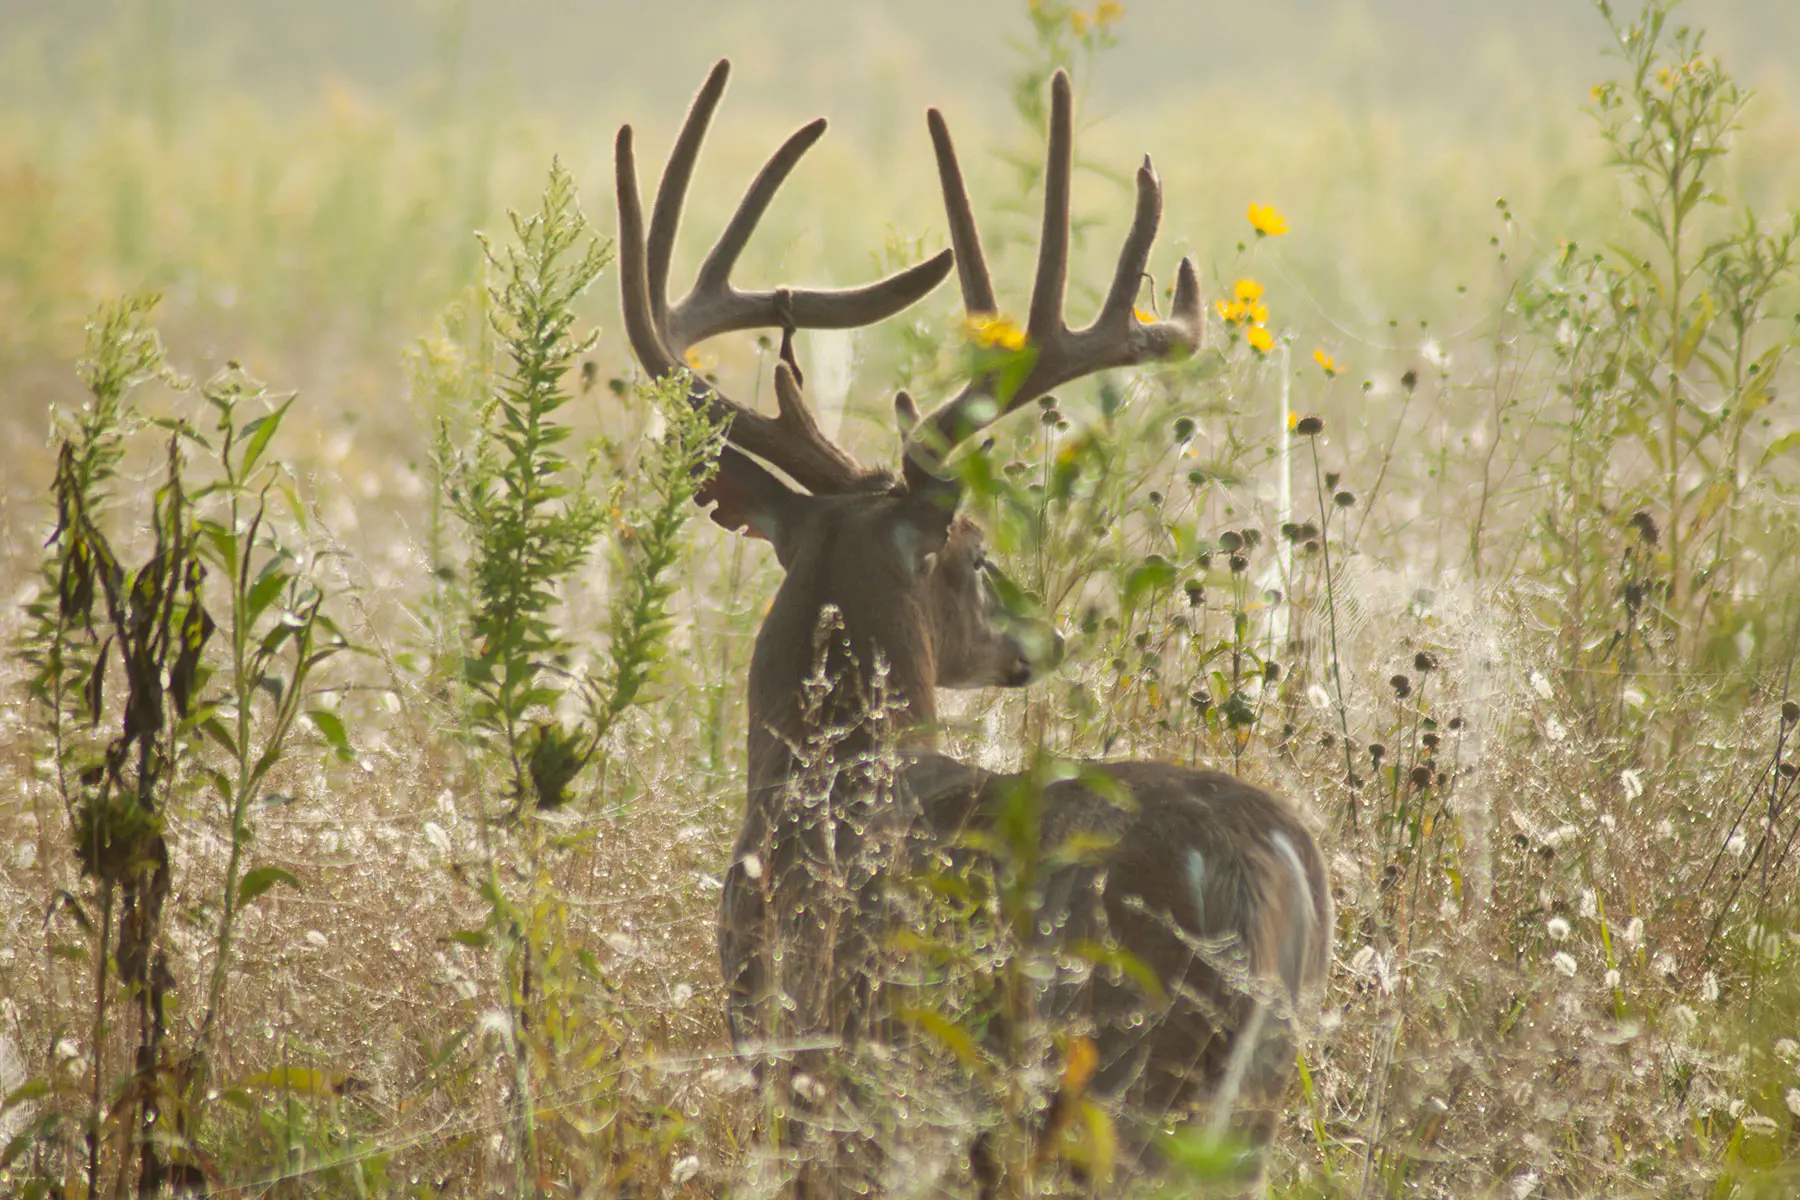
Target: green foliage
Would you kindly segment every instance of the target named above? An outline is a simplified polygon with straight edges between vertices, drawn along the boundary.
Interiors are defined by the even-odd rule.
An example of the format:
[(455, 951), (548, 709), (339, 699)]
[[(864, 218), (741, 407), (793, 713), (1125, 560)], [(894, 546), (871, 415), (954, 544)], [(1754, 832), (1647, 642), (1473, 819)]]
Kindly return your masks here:
[[(554, 708), (561, 693), (552, 683), (556, 660), (566, 657), (570, 644), (551, 619), (559, 584), (589, 560), (608, 515), (586, 472), (576, 472), (560, 448), (570, 432), (555, 416), (571, 399), (563, 383), (573, 361), (593, 344), (593, 335), (575, 337), (572, 304), (594, 281), (610, 256), (610, 247), (588, 232), (570, 175), (555, 163), (538, 213), (511, 216), (516, 243), (499, 251), (483, 243), (496, 281), (490, 284), (491, 318), (504, 364), (480, 419), (479, 441), (452, 476), (452, 507), (470, 541), (470, 650), (465, 659), (465, 677), (472, 690), (474, 726), (496, 742), (509, 765), (515, 801), (560, 802), (560, 793), (534, 793), (532, 756), (569, 743), (567, 737), (534, 735), (529, 720)], [(546, 776), (540, 763), (539, 778), (567, 783), (560, 768)]]
[(1800, 531), (1791, 514), (1792, 482), (1773, 472), (1790, 448), (1777, 436), (1778, 377), (1796, 345), (1796, 327), (1783, 316), (1800, 276), (1800, 210), (1763, 219), (1724, 192), (1728, 156), (1751, 97), (1704, 48), (1701, 32), (1672, 22), (1672, 4), (1656, 0), (1629, 22), (1601, 2), (1625, 76), (1594, 88), (1594, 117), (1628, 197), (1627, 221), (1607, 232), (1605, 250), (1589, 254), (1570, 242), (1519, 294), (1519, 307), (1557, 363), (1555, 386), (1567, 404), (1550, 421), (1560, 445), (1551, 479), (1556, 500), (1536, 540), (1547, 565), (1565, 575), (1565, 652), (1570, 670), (1604, 667), (1619, 688), (1652, 657), (1696, 671), (1753, 671), (1793, 621), (1791, 561)]
[(664, 424), (663, 436), (646, 447), (632, 470), (633, 487), (616, 489), (619, 506), (611, 565), (619, 585), (609, 605), (607, 669), (590, 702), (595, 738), (604, 738), (615, 719), (639, 699), (660, 658), (671, 624), (668, 607), (679, 586), (671, 574), (683, 551), (682, 535), (699, 492), (712, 475), (723, 440), (723, 428), (690, 402), (690, 379), (681, 373), (649, 385), (645, 394)]

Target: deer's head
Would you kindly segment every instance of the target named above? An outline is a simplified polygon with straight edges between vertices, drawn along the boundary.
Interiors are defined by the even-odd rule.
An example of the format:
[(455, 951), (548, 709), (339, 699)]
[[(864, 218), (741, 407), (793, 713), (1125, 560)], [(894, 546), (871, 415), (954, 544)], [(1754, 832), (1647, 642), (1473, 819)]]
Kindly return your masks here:
[(824, 434), (805, 400), (791, 337), (798, 328), (847, 328), (872, 324), (918, 301), (956, 268), (968, 315), (997, 315), (998, 307), (953, 144), (940, 113), (928, 112), (953, 249), (865, 287), (832, 292), (804, 290), (739, 291), (728, 278), (743, 248), (781, 183), (826, 127), (822, 119), (801, 128), (769, 158), (703, 263), (687, 297), (670, 303), (667, 274), (685, 195), (704, 135), (724, 90), (729, 64), (721, 61), (710, 74), (675, 141), (646, 227), (639, 197), (631, 128), (621, 128), (616, 147), (621, 275), (627, 331), (641, 366), (658, 378), (678, 371), (690, 346), (724, 332), (761, 327), (783, 330), (782, 355), (774, 374), (777, 413), (759, 414), (695, 379), (690, 397), (728, 423), (728, 446), (701, 498), (719, 525), (770, 542), (787, 574), (759, 637), (752, 667), (751, 708), (770, 707), (812, 667), (812, 636), (828, 605), (840, 615), (846, 649), (865, 668), (879, 656), (915, 719), (930, 719), (933, 687), (1023, 686), (1059, 657), (1061, 642), (1047, 624), (1010, 609), (977, 525), (957, 514), (961, 487), (947, 464), (953, 451), (986, 426), (1070, 380), (1102, 369), (1145, 362), (1197, 346), (1201, 328), (1197, 278), (1190, 260), (1181, 262), (1169, 320), (1144, 320), (1135, 305), (1161, 211), (1160, 184), (1147, 159), (1137, 174), (1137, 209), (1102, 310), (1091, 326), (1071, 331), (1063, 317), (1069, 238), (1072, 105), (1068, 78), (1055, 75), (1041, 244), (1026, 333), (1036, 355), (1023, 381), (1002, 397), (992, 377), (977, 376), (955, 397), (922, 419), (904, 391), (895, 400), (906, 439), (899, 472), (863, 466)]

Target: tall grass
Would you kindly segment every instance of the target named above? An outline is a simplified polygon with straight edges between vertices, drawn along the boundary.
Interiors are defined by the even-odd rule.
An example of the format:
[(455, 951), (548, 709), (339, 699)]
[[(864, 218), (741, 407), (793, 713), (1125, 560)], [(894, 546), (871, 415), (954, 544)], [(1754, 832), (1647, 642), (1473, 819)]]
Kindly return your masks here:
[[(776, 573), (765, 553), (685, 517), (713, 438), (673, 390), (642, 387), (617, 336), (601, 246), (575, 201), (582, 181), (601, 212), (600, 138), (473, 104), (423, 125), (345, 93), (281, 119), (244, 100), (211, 112), (0, 126), (0, 419), (20, 428), (61, 398), (55, 446), (8, 471), (3, 575), (15, 697), (1, 714), (0, 1190), (84, 1196), (147, 1178), (297, 1194), (708, 1194), (775, 1187), (783, 1164), (754, 1150), (769, 1116), (725, 1042), (711, 924), (743, 786), (741, 698), (752, 632)], [(1271, 1164), (1277, 1195), (1783, 1195), (1793, 1191), (1800, 1105), (1795, 648), (1800, 634), (1794, 227), (1791, 115), (1751, 95), (1661, 0), (1595, 18), (1614, 46), (1584, 113), (1543, 97), (1535, 139), (1403, 170), (1419, 117), (1348, 119), (1279, 97), (1253, 130), (1220, 108), (1084, 128), (1076, 279), (1098, 280), (1127, 196), (1110, 173), (1152, 147), (1171, 201), (1164, 230), (1207, 263), (1212, 314), (1203, 351), (1187, 362), (1074, 389), (1002, 428), (970, 479), (998, 556), (1069, 634), (1068, 665), (1028, 694), (945, 701), (948, 742), (988, 766), (1116, 754), (1211, 764), (1273, 785), (1310, 811), (1338, 885), (1337, 966)], [(965, 1122), (981, 1122), (1032, 1194), (1075, 1194), (1111, 1160), (1098, 1116), (1034, 1162), (1033, 1123), (1083, 1104), (1078, 1031), (1038, 1027), (1007, 1057), (966, 1036), (1036, 969), (956, 907), (949, 870), (924, 944), (962, 964), (914, 1007), (927, 1047), (884, 1082), (895, 1173), (921, 1190), (968, 1191)], [(919, 144), (822, 149), (745, 256), (744, 279), (859, 278), (888, 218), (887, 259), (911, 258), (942, 241)], [(1018, 308), (1035, 207), (1036, 80), (1057, 63), (1087, 80), (1122, 14), (1039, 3), (993, 63), (1018, 105), (968, 165), (1006, 303)], [(966, 361), (941, 298), (859, 339), (844, 436), (880, 455), (892, 446), (885, 389), (950, 389)], [(697, 368), (765, 392), (769, 347), (744, 334), (702, 348)], [(997, 849), (1005, 920), (1028, 927), (1034, 841)], [(536, 193), (552, 145), (568, 151), (540, 206), (483, 254), (470, 228), (506, 229), (495, 199)], [(96, 294), (160, 284), (160, 339), (142, 303), (110, 306), (80, 335)], [(719, 178), (748, 178), (763, 131), (749, 119)], [(691, 223), (717, 226), (736, 189), (696, 188)], [(289, 401), (222, 363), (225, 353), (303, 389)], [(210, 380), (185, 394), (163, 360)]]

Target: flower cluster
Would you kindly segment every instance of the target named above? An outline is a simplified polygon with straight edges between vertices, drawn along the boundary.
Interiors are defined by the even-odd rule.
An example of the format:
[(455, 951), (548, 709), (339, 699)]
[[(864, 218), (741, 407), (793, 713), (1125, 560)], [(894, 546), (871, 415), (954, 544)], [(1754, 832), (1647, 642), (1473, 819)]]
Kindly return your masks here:
[(1109, 38), (1112, 30), (1125, 16), (1125, 6), (1115, 0), (1101, 0), (1091, 12), (1080, 8), (1057, 3), (1052, 0), (1030, 0), (1029, 7), (1033, 19), (1042, 26), (1052, 28), (1065, 24), (1077, 38), (1088, 39), (1095, 37)]
[(1270, 314), (1267, 306), (1262, 303), (1263, 285), (1253, 279), (1242, 278), (1236, 281), (1232, 301), (1221, 299), (1216, 302), (1216, 308), (1221, 318), (1235, 328), (1242, 329), (1250, 346), (1259, 354), (1267, 354), (1275, 344), (1266, 326)]

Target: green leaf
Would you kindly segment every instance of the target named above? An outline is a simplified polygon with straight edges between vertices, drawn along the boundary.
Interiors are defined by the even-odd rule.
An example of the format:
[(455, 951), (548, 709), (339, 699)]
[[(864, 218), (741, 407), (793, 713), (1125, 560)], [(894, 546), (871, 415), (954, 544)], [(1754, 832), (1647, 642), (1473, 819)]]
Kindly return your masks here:
[(340, 718), (336, 712), (329, 712), (324, 709), (307, 709), (306, 718), (326, 741), (331, 744), (331, 750), (347, 763), (356, 756), (356, 750), (349, 745), (349, 735), (344, 728), (344, 718)]
[(901, 1006), (898, 1014), (900, 1019), (917, 1028), (946, 1047), (966, 1066), (978, 1068), (984, 1065), (984, 1057), (972, 1035), (940, 1012), (909, 1006)]
[(249, 621), (254, 622), (282, 590), (292, 577), (287, 573), (275, 568), (273, 561), (251, 587), (246, 604)]
[(449, 934), (452, 940), (462, 945), (478, 949), (484, 949), (488, 947), (491, 941), (490, 936), (483, 930), (457, 930)]
[(278, 883), (300, 890), (300, 882), (291, 872), (282, 867), (268, 866), (255, 869), (245, 874), (239, 884), (237, 900), (239, 908), (249, 904)]
[(249, 1089), (298, 1093), (315, 1096), (330, 1096), (338, 1093), (346, 1079), (343, 1073), (311, 1068), (284, 1066), (252, 1074), (239, 1081), (239, 1086)]
[(1800, 451), (1800, 430), (1783, 435), (1772, 442), (1764, 452), (1758, 464), (1759, 471), (1777, 459), (1789, 455), (1793, 455)]
[(296, 397), (291, 396), (269, 415), (252, 421), (245, 426), (239, 438), (249, 438), (249, 444), (243, 455), (240, 475), (246, 477), (253, 472), (264, 451)]
[(28, 1081), (5, 1096), (4, 1100), (0, 1102), (0, 1112), (5, 1112), (21, 1104), (46, 1097), (51, 1093), (47, 1082), (39, 1078)]
[(218, 718), (214, 717), (202, 721), (199, 725), (200, 730), (216, 742), (235, 760), (239, 755), (234, 736)]
[(1146, 593), (1168, 589), (1174, 585), (1176, 578), (1175, 568), (1168, 560), (1157, 554), (1150, 554), (1142, 562), (1127, 578), (1123, 599), (1123, 607), (1128, 611), (1135, 610), (1138, 602)]

